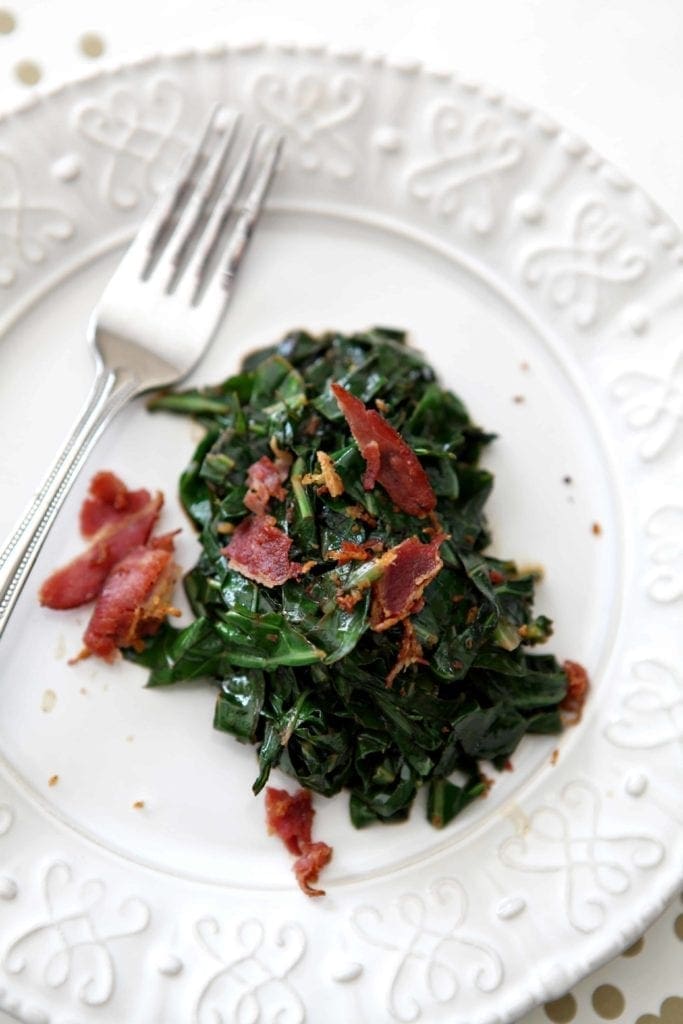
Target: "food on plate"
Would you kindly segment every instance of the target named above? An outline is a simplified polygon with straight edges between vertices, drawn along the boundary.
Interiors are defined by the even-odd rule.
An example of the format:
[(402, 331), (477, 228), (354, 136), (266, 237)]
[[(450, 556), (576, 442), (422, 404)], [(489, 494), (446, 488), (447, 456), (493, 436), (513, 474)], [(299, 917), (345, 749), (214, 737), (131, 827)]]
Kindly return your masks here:
[(265, 795), (267, 824), (269, 833), (279, 835), (289, 852), (296, 856), (293, 871), (302, 890), (309, 896), (323, 896), (325, 891), (314, 887), (322, 868), (331, 860), (333, 850), (326, 843), (312, 841), (312, 821), (314, 813), (310, 791), (300, 788), (293, 796), (288, 791), (267, 786)]
[(122, 648), (140, 646), (143, 638), (153, 635), (168, 615), (179, 615), (170, 600), (180, 570), (173, 560), (173, 534), (151, 536), (163, 503), (162, 493), (151, 494), (145, 489), (130, 491), (116, 475), (107, 470), (95, 474), (80, 512), (81, 535), (90, 542), (87, 549), (65, 566), (55, 571), (43, 584), (39, 592), (40, 602), (48, 607), (62, 610), (81, 606), (95, 600), (95, 606), (83, 639), (85, 647), (75, 661), (93, 654), (112, 662)]
[(84, 501), (80, 515), (81, 535), (90, 542), (87, 549), (66, 565), (52, 573), (40, 588), (39, 599), (42, 604), (52, 609), (65, 609), (78, 607), (94, 599), (100, 592), (112, 568), (134, 548), (145, 545), (157, 521), (163, 502), (163, 497), (159, 492), (152, 496), (148, 490), (129, 491), (120, 479), (110, 472), (103, 471), (96, 474), (91, 482), (89, 494)]
[[(419, 791), (425, 789), (428, 819), (442, 828), (487, 788), (482, 761), (503, 770), (524, 734), (561, 732), (564, 713), (576, 718), (586, 694), (587, 675), (571, 661), (563, 668), (552, 654), (533, 651), (551, 635), (551, 621), (533, 611), (535, 575), (487, 553), (491, 539), (484, 508), (493, 484), (492, 474), (479, 464), (481, 452), (494, 438), (473, 422), (460, 398), (442, 387), (423, 356), (408, 346), (402, 331), (377, 328), (357, 334), (291, 332), (277, 345), (247, 357), (240, 372), (216, 386), (158, 395), (150, 408), (194, 416), (207, 430), (180, 482), (180, 499), (198, 532), (203, 553), (183, 581), (196, 620), (181, 630), (165, 621), (154, 636), (126, 650), (126, 657), (148, 668), (151, 687), (208, 677), (218, 688), (214, 727), (258, 748), (259, 768), (253, 791), (260, 792), (277, 766), (306, 789), (327, 796), (349, 790), (351, 822), (356, 826), (405, 820)], [(323, 853), (308, 846), (310, 838), (289, 842), (301, 862), (302, 885), (311, 887)]]

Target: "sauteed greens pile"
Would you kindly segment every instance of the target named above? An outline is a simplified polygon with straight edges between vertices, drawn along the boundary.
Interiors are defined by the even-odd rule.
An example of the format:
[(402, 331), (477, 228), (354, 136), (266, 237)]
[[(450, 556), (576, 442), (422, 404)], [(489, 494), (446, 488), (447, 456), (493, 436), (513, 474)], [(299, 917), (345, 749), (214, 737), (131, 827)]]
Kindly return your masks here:
[[(196, 620), (182, 630), (168, 624), (140, 650), (125, 655), (150, 669), (149, 686), (163, 686), (183, 680), (211, 679), (218, 687), (214, 726), (258, 747), (259, 768), (253, 791), (260, 791), (275, 765), (312, 791), (328, 796), (350, 790), (350, 813), (354, 826), (405, 819), (420, 788), (427, 788), (427, 815), (434, 826), (443, 826), (487, 788), (481, 761), (503, 768), (525, 733), (558, 733), (562, 728), (559, 706), (567, 692), (567, 677), (553, 655), (530, 652), (552, 633), (549, 619), (533, 615), (534, 576), (485, 553), (491, 540), (484, 510), (494, 479), (478, 461), (492, 437), (472, 422), (461, 399), (441, 386), (422, 355), (407, 346), (402, 331), (377, 328), (357, 335), (290, 333), (276, 346), (251, 354), (240, 372), (214, 387), (159, 395), (150, 407), (194, 417), (207, 430), (180, 482), (181, 502), (199, 532), (203, 554), (183, 582)], [(436, 497), (436, 512), (420, 518), (399, 509), (379, 483), (367, 491), (366, 462), (329, 387), (334, 381), (384, 416), (418, 457)], [(300, 569), (281, 585), (265, 585), (230, 567), (226, 546), (250, 513), (244, 504), (250, 467), (264, 456), (287, 467), (280, 492), (267, 503), (274, 528), (291, 539), (290, 558)], [(428, 545), (438, 533), (446, 535), (438, 550), (443, 564), (408, 618), (414, 658), (396, 670), (407, 628), (404, 620), (382, 631), (372, 628), (371, 613), (378, 583), (388, 563), (382, 555), (410, 537)], [(326, 453), (344, 491), (332, 497), (317, 452)], [(360, 548), (365, 553), (346, 561), (337, 553)]]

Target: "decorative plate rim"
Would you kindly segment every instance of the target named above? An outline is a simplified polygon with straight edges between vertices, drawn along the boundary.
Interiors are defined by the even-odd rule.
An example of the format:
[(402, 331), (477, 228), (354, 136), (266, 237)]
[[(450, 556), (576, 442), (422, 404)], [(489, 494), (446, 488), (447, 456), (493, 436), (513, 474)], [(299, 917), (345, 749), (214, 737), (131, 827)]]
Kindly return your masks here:
[[(422, 62), (365, 53), (361, 48), (338, 48), (321, 44), (303, 46), (267, 41), (232, 44), (220, 42), (158, 51), (124, 61), (105, 61), (98, 68), (76, 76), (54, 87), (35, 92), (25, 100), (0, 114), (0, 128), (16, 117), (30, 112), (70, 90), (76, 90), (117, 75), (127, 70), (153, 68), (161, 59), (180, 60), (186, 57), (205, 59), (224, 57), (230, 54), (252, 54), (273, 52), (293, 58), (312, 57), (341, 61), (348, 69), (362, 63), (413, 76), (423, 75), (442, 83), (458, 85), (473, 95), (479, 95), (492, 104), (499, 104), (517, 116), (530, 120), (550, 139), (557, 136), (565, 149), (593, 155), (596, 161), (590, 167), (616, 194), (634, 193), (638, 198), (643, 225), (672, 257), (677, 267), (683, 263), (683, 255), (681, 229), (638, 184), (623, 176), (590, 145), (532, 106), (519, 102), (496, 89), (459, 79), (457, 73), (437, 70)], [(531, 982), (525, 988), (525, 998), (496, 1020), (510, 1019), (526, 1011), (553, 992), (558, 994), (586, 973), (586, 967), (576, 963), (573, 970), (563, 968), (559, 979), (549, 979), (533, 992)], [(677, 876), (671, 883), (662, 886), (660, 877), (657, 896), (628, 932), (624, 928), (619, 945), (623, 949), (657, 916), (680, 885), (681, 879)], [(603, 940), (603, 949), (591, 958), (590, 970), (613, 958), (616, 950), (613, 935), (611, 942)], [(27, 1021), (41, 1019), (35, 1012), (17, 1007), (18, 1018)], [(20, 314), (35, 301), (29, 284), (29, 299), (15, 303)], [(0, 1007), (5, 998), (0, 992)]]

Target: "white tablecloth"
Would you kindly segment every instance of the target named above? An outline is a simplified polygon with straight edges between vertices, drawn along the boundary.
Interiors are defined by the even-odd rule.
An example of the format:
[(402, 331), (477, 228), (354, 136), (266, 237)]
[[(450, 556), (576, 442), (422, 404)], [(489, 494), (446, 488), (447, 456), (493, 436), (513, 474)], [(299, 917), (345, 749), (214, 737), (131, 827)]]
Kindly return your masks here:
[[(102, 61), (122, 61), (139, 53), (177, 48), (194, 38), (265, 39), (314, 43), (328, 41), (403, 56), (419, 57), (432, 66), (457, 68), (464, 77), (485, 81), (540, 107), (585, 138), (628, 175), (636, 180), (677, 220), (683, 223), (683, 5), (677, 0), (532, 0), (347, 0), (334, 4), (320, 0), (207, 0), (110, 0), (0, 0), (0, 111), (23, 101), (31, 90), (48, 89)], [(523, 1024), (576, 1021), (584, 1024), (610, 1019), (620, 1024), (683, 1024), (683, 906), (676, 900), (636, 948), (576, 986), (565, 999), (531, 1014)]]

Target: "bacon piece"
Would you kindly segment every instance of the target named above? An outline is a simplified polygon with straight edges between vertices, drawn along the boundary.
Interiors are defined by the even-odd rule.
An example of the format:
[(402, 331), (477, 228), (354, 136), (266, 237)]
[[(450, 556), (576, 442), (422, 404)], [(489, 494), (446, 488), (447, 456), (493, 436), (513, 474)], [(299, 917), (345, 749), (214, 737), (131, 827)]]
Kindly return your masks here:
[(291, 854), (298, 856), (302, 853), (302, 844), (311, 844), (313, 812), (310, 790), (301, 789), (292, 795), (286, 790), (266, 787), (266, 815), (269, 834), (278, 834)]
[(262, 456), (259, 460), (252, 464), (247, 471), (247, 482), (248, 490), (244, 500), (245, 507), (257, 515), (265, 514), (271, 496), (283, 501), (286, 496), (286, 492), (282, 486), (288, 475), (289, 469), (289, 461), (279, 458), (274, 462), (267, 456)]
[(389, 550), (383, 557), (394, 555), (387, 562), (383, 575), (374, 583), (371, 610), (371, 628), (376, 631), (384, 631), (422, 608), (424, 590), (444, 566), (438, 551), (446, 536), (441, 533), (427, 544), (423, 544), (414, 535)]
[(589, 687), (589, 679), (586, 669), (579, 663), (566, 659), (562, 665), (567, 679), (568, 687), (566, 695), (560, 704), (560, 708), (567, 713), (566, 718), (570, 725), (580, 722)]
[(313, 897), (325, 895), (325, 890), (314, 887), (313, 883), (317, 882), (321, 869), (329, 863), (333, 854), (333, 850), (327, 843), (319, 841), (308, 844), (303, 844), (303, 851), (294, 864), (293, 869), (300, 887), (306, 895)]
[(232, 535), (229, 544), (221, 550), (229, 559), (229, 566), (244, 576), (268, 587), (284, 584), (288, 580), (301, 574), (303, 567), (297, 563), (290, 562), (289, 556), (292, 540), (277, 527), (274, 517), (263, 515), (249, 515), (239, 524)]
[(330, 549), (325, 553), (325, 559), (337, 562), (338, 564), (343, 565), (353, 561), (363, 562), (368, 560), (373, 553), (381, 552), (383, 548), (382, 542), (378, 540), (372, 540), (359, 544), (345, 540), (341, 543), (341, 547), (338, 550)]
[[(54, 609), (65, 609), (77, 607), (94, 599), (100, 592), (112, 568), (132, 550), (146, 543), (158, 518), (163, 502), (163, 494), (157, 493), (136, 511), (107, 522), (94, 535), (89, 547), (65, 566), (55, 571), (42, 585), (39, 594), (41, 604)], [(86, 516), (89, 525), (92, 520)]]
[(317, 896), (324, 895), (324, 891), (313, 887), (318, 878), (320, 870), (329, 862), (332, 856), (332, 848), (323, 842), (312, 842), (311, 836), (314, 811), (312, 807), (310, 790), (300, 789), (293, 795), (285, 790), (268, 787), (266, 791), (266, 819), (269, 833), (279, 835), (290, 852), (297, 857), (293, 869), (302, 890), (309, 896)]
[(367, 409), (363, 402), (351, 394), (339, 384), (333, 382), (331, 389), (367, 464), (363, 485), (366, 490), (372, 490), (376, 481), (382, 485), (394, 503), (403, 511), (410, 515), (424, 516), (436, 507), (436, 498), (426, 473), (415, 453), (394, 428), (377, 411)]
[(423, 656), (423, 650), (414, 630), (412, 622), (407, 618), (402, 621), (403, 629), (403, 635), (399, 651), (397, 662), (386, 677), (386, 685), (390, 688), (396, 678), (403, 670), (416, 663), (423, 664), (428, 663)]
[(349, 518), (365, 522), (373, 528), (377, 525), (377, 519), (370, 514), (359, 504), (346, 506), (343, 513)]
[(148, 547), (139, 546), (133, 549), (112, 569), (98, 598), (84, 637), (85, 653), (92, 653), (110, 662), (114, 660), (120, 648), (139, 646), (143, 637), (153, 635), (168, 614), (180, 614), (170, 603), (171, 594), (180, 570), (173, 560), (173, 534), (153, 539)]
[(91, 479), (89, 493), (82, 505), (80, 512), (80, 529), (84, 538), (90, 538), (106, 525), (119, 522), (132, 514), (136, 513), (149, 503), (151, 496), (149, 491), (145, 489), (130, 491), (116, 475), (109, 471), (100, 471)]
[(335, 468), (332, 460), (328, 454), (321, 450), (317, 450), (316, 456), (320, 469), (320, 473), (310, 473), (305, 475), (301, 478), (301, 482), (305, 485), (316, 484), (327, 490), (331, 497), (340, 497), (344, 492), (344, 483)]

